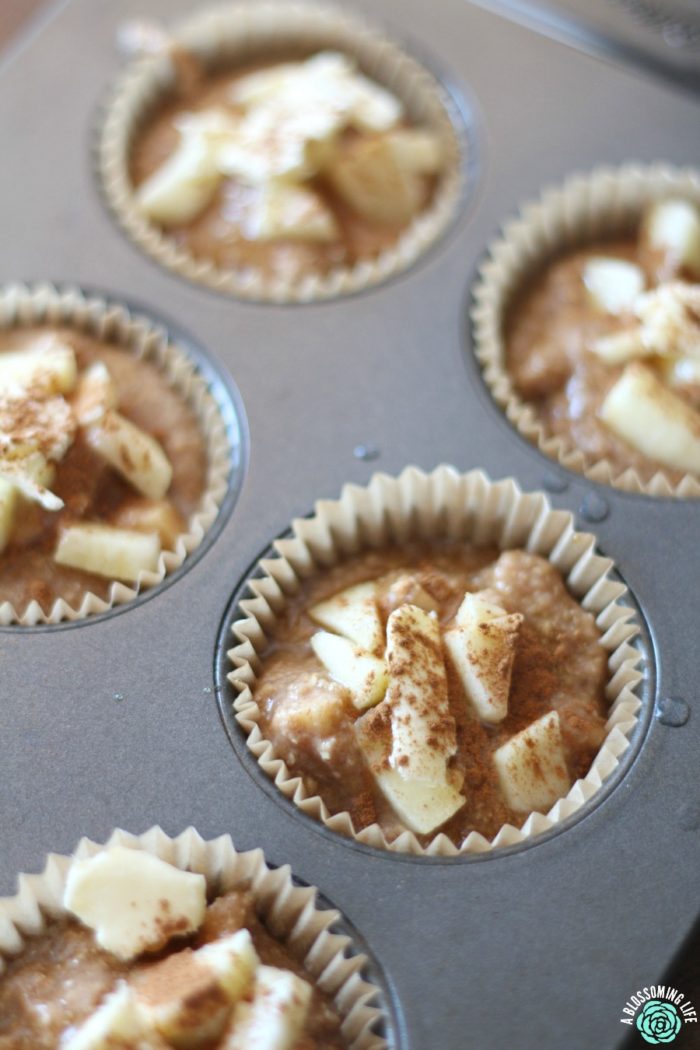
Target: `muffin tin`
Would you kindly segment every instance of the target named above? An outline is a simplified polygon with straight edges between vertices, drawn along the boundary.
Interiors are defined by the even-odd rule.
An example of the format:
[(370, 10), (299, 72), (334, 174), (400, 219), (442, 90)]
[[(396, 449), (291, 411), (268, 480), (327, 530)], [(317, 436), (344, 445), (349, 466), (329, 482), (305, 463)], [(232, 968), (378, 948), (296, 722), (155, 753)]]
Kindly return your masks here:
[[(692, 712), (696, 666), (694, 630), (697, 503), (628, 495), (565, 472), (518, 436), (490, 398), (472, 353), (468, 317), (473, 276), (488, 243), (520, 203), (570, 172), (633, 159), (700, 165), (699, 102), (640, 72), (601, 62), (462, 0), (388, 0), (360, 5), (439, 75), (472, 126), (468, 198), (448, 235), (401, 277), (353, 297), (304, 306), (253, 306), (189, 284), (142, 256), (119, 231), (103, 202), (92, 159), (105, 100), (122, 64), (114, 47), (118, 26), (127, 17), (174, 19), (188, 14), (188, 0), (124, 0), (119, 5), (67, 0), (5, 62), (0, 75), (0, 132), (6, 145), (0, 170), (3, 234), (0, 244), (0, 281), (48, 279), (93, 288), (165, 321), (234, 378), (249, 422), (242, 424), (246, 476), (234, 512), (222, 515), (208, 546), (163, 589), (109, 616), (70, 626), (0, 629), (1, 693), (0, 892), (12, 893), (17, 872), (41, 869), (47, 851), (70, 852), (80, 834), (102, 841), (115, 825), (139, 832), (158, 822), (172, 835), (191, 822), (205, 838), (229, 831), (239, 850), (262, 846), (267, 857), (325, 892), (358, 931), (381, 968), (396, 1019), (390, 1038), (401, 1050), (470, 1045), (523, 1050), (611, 1050), (629, 1034), (618, 1019), (633, 990), (661, 978), (697, 918), (700, 802), (695, 773), (700, 731)], [(396, 474), (409, 462), (428, 469), (441, 462), (484, 468), (493, 479), (513, 475), (524, 490), (546, 489), (554, 506), (575, 512), (578, 528), (596, 533), (600, 550), (614, 560), (639, 610), (647, 672), (643, 717), (629, 760), (594, 809), (541, 841), (484, 857), (445, 859), (387, 855), (337, 837), (279, 803), (230, 746), (217, 709), (216, 670), (232, 597), (272, 539), (322, 497), (336, 497), (345, 481), (365, 483), (376, 469)]]

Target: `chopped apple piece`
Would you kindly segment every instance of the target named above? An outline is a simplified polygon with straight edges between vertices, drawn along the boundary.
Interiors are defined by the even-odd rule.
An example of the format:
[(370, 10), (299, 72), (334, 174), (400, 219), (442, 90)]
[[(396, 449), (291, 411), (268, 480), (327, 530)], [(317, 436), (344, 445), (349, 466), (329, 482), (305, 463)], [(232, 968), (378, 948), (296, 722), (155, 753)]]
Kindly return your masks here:
[(91, 365), (79, 376), (74, 394), (71, 402), (74, 414), (80, 426), (87, 426), (100, 420), (108, 409), (116, 409), (118, 404), (118, 394), (116, 386), (106, 366), (101, 362), (96, 362)]
[(675, 268), (683, 268), (700, 277), (700, 213), (695, 205), (684, 199), (669, 199), (653, 204), (648, 210), (642, 224), (642, 238), (649, 248), (663, 252)]
[(151, 220), (164, 226), (173, 226), (187, 223), (194, 219), (206, 208), (213, 198), (222, 177), (217, 165), (217, 151), (204, 135), (184, 135), (178, 147), (156, 171), (140, 185), (136, 193), (137, 204), (142, 213)]
[(289, 971), (267, 966), (259, 966), (255, 976), (252, 1001), (242, 1001), (236, 1006), (232, 1022), (221, 1043), (220, 1050), (291, 1050), (300, 1038), (307, 1016), (313, 988), (306, 981)]
[(390, 143), (386, 138), (368, 139), (359, 137), (340, 150), (329, 168), (329, 176), (340, 196), (359, 214), (375, 222), (389, 224), (401, 224), (407, 222), (421, 207), (424, 197), (424, 184), (420, 177), (402, 167)]
[(309, 615), (314, 622), (327, 630), (343, 635), (365, 651), (377, 655), (384, 654), (384, 630), (377, 606), (377, 596), (376, 585), (373, 581), (352, 586), (313, 606), (309, 611)]
[(389, 769), (382, 769), (375, 774), (379, 788), (403, 824), (408, 828), (418, 834), (430, 834), (442, 825), (459, 811), (465, 805), (465, 797), (450, 780), (438, 781), (427, 781), (404, 777), (397, 771)]
[(75, 385), (77, 377), (77, 366), (74, 350), (55, 334), (46, 334), (36, 340), (23, 350), (0, 353), (0, 392), (10, 387), (17, 386), (39, 391), (43, 396), (69, 393)]
[[(404, 605), (390, 615), (387, 628), (387, 663), (389, 671), (389, 684), (385, 700), (375, 709), (356, 723), (356, 735), (378, 786), (407, 828), (419, 834), (430, 834), (464, 805), (465, 799), (454, 782), (459, 779), (448, 768), (449, 759), (456, 753), (456, 726), (449, 710), (447, 683), (439, 626), (435, 618), (416, 606)], [(388, 739), (381, 740), (384, 725), (388, 726)]]
[(503, 720), (508, 712), (508, 699), (519, 631), (524, 618), (520, 613), (509, 614), (501, 607), (487, 602), (478, 594), (467, 593), (456, 616), (456, 625), (444, 633), (446, 647), (468, 697), (482, 721), (494, 724)]
[(95, 932), (96, 941), (102, 948), (123, 960), (130, 960), (143, 953), (161, 950), (174, 935), (184, 935), (198, 929), (203, 922), (206, 908), (206, 883), (203, 875), (182, 871), (147, 853), (122, 847), (114, 847), (87, 859), (74, 861), (68, 873), (63, 901), (65, 908)]
[(0, 477), (0, 554), (6, 547), (12, 534), (14, 523), (17, 504), (18, 492), (16, 486)]
[(312, 636), (311, 645), (316, 655), (326, 668), (331, 677), (352, 692), (354, 706), (359, 709), (370, 707), (380, 702), (387, 688), (386, 666), (383, 660), (361, 650), (348, 639), (321, 630)]
[(644, 274), (640, 267), (624, 259), (592, 256), (586, 260), (583, 270), (583, 279), (591, 300), (599, 310), (613, 314), (618, 314), (632, 310), (637, 296), (644, 290), (645, 284)]
[(170, 550), (174, 549), (178, 538), (185, 530), (185, 523), (173, 505), (167, 500), (148, 500), (144, 498), (135, 498), (122, 505), (114, 514), (112, 522), (116, 527), (148, 533), (157, 533), (163, 549)]
[(389, 133), (386, 138), (393, 152), (398, 164), (403, 170), (420, 175), (433, 175), (439, 172), (443, 163), (443, 149), (439, 138), (432, 132), (418, 128), (401, 128)]
[(516, 812), (547, 811), (558, 800), (568, 793), (571, 783), (563, 748), (558, 714), (553, 710), (512, 737), (494, 752), (494, 762), (502, 792), (507, 805)]
[(403, 106), (396, 96), (375, 82), (355, 72), (352, 81), (354, 99), (352, 104), (351, 123), (359, 130), (365, 132), (385, 132), (395, 127), (403, 113)]
[(160, 444), (151, 436), (114, 410), (108, 410), (102, 419), (85, 430), (85, 437), (90, 447), (102, 457), (135, 488), (145, 496), (154, 499), (160, 499), (167, 493), (172, 477), (172, 467)]
[(654, 352), (646, 346), (640, 329), (636, 327), (632, 329), (614, 333), (608, 336), (600, 337), (591, 344), (590, 349), (609, 365), (613, 366), (625, 363), (633, 359), (648, 356)]
[(618, 435), (643, 454), (671, 468), (700, 474), (700, 415), (669, 389), (647, 368), (636, 362), (626, 366), (625, 371), (608, 393), (600, 411), (601, 419)]
[(279, 239), (298, 240), (326, 243), (336, 240), (340, 234), (332, 212), (317, 193), (305, 188), (280, 181), (272, 180), (262, 186), (258, 203), (245, 227), (246, 237), (253, 241), (267, 241)]
[(65, 1035), (61, 1041), (61, 1050), (118, 1050), (118, 1048), (133, 1048), (133, 1050), (167, 1050), (168, 1044), (163, 1041), (157, 1033), (150, 1031), (141, 1014), (132, 991), (128, 985), (121, 983), (117, 988), (88, 1019), (84, 1024), (70, 1035)]
[(64, 501), (50, 491), (48, 487), (53, 482), (54, 468), (39, 451), (14, 448), (12, 457), (0, 455), (0, 479), (15, 486), (25, 498), (40, 505), (50, 511), (60, 510), (64, 505)]
[(231, 1013), (231, 1008), (248, 990), (259, 962), (248, 929), (243, 929), (230, 936), (208, 944), (196, 951), (186, 948), (163, 959), (138, 975), (134, 983), (137, 1004), (148, 1026), (155, 1029), (172, 1046), (184, 1050), (210, 1044), (221, 1036)]
[(700, 357), (686, 357), (666, 358), (661, 361), (662, 372), (665, 383), (674, 389), (694, 393), (696, 397), (700, 387)]
[(57, 563), (112, 579), (136, 582), (142, 571), (156, 572), (161, 549), (158, 535), (117, 528), (105, 524), (87, 522), (66, 527), (62, 530), (54, 556)]

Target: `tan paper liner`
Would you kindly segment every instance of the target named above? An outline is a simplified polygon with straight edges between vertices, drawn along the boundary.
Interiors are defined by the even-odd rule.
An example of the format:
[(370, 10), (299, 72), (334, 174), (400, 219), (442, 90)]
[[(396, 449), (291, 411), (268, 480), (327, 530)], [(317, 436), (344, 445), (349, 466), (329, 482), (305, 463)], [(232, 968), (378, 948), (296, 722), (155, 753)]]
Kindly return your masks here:
[(524, 205), (516, 218), (505, 225), (499, 238), (491, 244), (474, 289), (472, 315), (475, 353), (482, 366), (484, 377), (495, 400), (518, 431), (545, 454), (565, 467), (596, 481), (628, 491), (657, 497), (700, 498), (700, 479), (689, 474), (674, 485), (662, 468), (646, 483), (632, 467), (620, 472), (607, 460), (596, 460), (586, 455), (559, 436), (549, 435), (530, 405), (521, 399), (505, 366), (503, 322), (510, 300), (527, 279), (563, 251), (618, 234), (634, 233), (647, 204), (675, 195), (700, 204), (700, 174), (690, 169), (679, 169), (660, 163), (646, 166), (634, 163), (617, 168), (600, 167), (589, 174), (573, 175), (560, 186), (545, 189), (539, 200)]
[(129, 174), (129, 157), (134, 135), (173, 87), (176, 75), (168, 56), (141, 58), (127, 69), (108, 104), (99, 147), (99, 170), (108, 203), (122, 226), (142, 250), (169, 269), (190, 280), (234, 296), (258, 301), (303, 302), (332, 298), (369, 287), (407, 269), (421, 253), (443, 233), (455, 213), (463, 191), (463, 169), (460, 158), (465, 144), (460, 144), (450, 115), (455, 106), (435, 77), (391, 41), (364, 23), (359, 16), (322, 4), (256, 0), (248, 3), (223, 4), (196, 15), (175, 29), (172, 39), (201, 58), (207, 66), (234, 66), (259, 53), (280, 51), (287, 41), (294, 48), (313, 50), (334, 48), (356, 56), (365, 72), (400, 96), (412, 121), (435, 130), (444, 143), (446, 162), (430, 205), (412, 222), (394, 245), (375, 259), (363, 260), (351, 267), (338, 267), (326, 274), (311, 274), (298, 279), (270, 278), (255, 270), (219, 270), (213, 262), (193, 257), (139, 212)]
[(35, 600), (24, 609), (15, 609), (9, 601), (0, 602), (0, 626), (15, 623), (31, 626), (41, 623), (53, 624), (67, 620), (79, 620), (133, 600), (141, 591), (153, 587), (178, 568), (199, 545), (216, 518), (227, 491), (231, 462), (231, 450), (224, 421), (205, 380), (183, 348), (169, 341), (166, 331), (144, 317), (132, 314), (126, 307), (94, 297), (87, 297), (78, 289), (59, 290), (50, 284), (31, 286), (13, 284), (0, 289), (0, 330), (21, 326), (42, 325), (65, 325), (116, 345), (151, 363), (162, 372), (195, 413), (206, 441), (207, 469), (204, 492), (198, 509), (191, 517), (186, 531), (177, 538), (175, 550), (161, 552), (156, 572), (142, 572), (134, 586), (115, 581), (111, 584), (107, 601), (88, 591), (77, 609), (61, 598), (46, 613)]
[(270, 870), (260, 849), (240, 853), (236, 850), (229, 835), (210, 840), (203, 840), (194, 828), (188, 828), (173, 840), (157, 825), (138, 837), (119, 829), (113, 832), (105, 845), (99, 845), (86, 838), (82, 839), (72, 857), (50, 854), (41, 875), (19, 875), (17, 896), (0, 899), (0, 975), (8, 962), (22, 950), (25, 938), (40, 934), (50, 921), (66, 915), (62, 902), (67, 876), (73, 860), (92, 856), (110, 847), (119, 846), (144, 851), (180, 869), (204, 874), (209, 890), (217, 895), (238, 888), (251, 889), (259, 915), (271, 933), (278, 938), (303, 965), (322, 991), (331, 997), (342, 1020), (342, 1030), (351, 1050), (384, 1050), (388, 1042), (374, 1031), (385, 1014), (375, 1003), (380, 988), (365, 979), (361, 972), (368, 960), (366, 956), (354, 950), (350, 936), (333, 932), (333, 927), (342, 914), (337, 910), (317, 908), (315, 888), (294, 886), (289, 865)]
[[(544, 493), (523, 494), (513, 479), (492, 483), (481, 470), (463, 474), (446, 465), (429, 474), (408, 466), (398, 478), (376, 473), (366, 488), (346, 484), (338, 501), (318, 501), (313, 517), (292, 522), (293, 538), (275, 541), (276, 557), (260, 561), (261, 577), (247, 581), (253, 597), (240, 602), (245, 617), (231, 626), (238, 643), (228, 654), (235, 669), (228, 677), (238, 694), (234, 704), (237, 719), (262, 770), (272, 779), (285, 797), (332, 830), (373, 847), (414, 854), (447, 856), (480, 852), (521, 843), (555, 827), (585, 804), (610, 776), (627, 746), (642, 703), (634, 691), (642, 678), (640, 652), (629, 643), (638, 632), (631, 608), (617, 603), (627, 588), (609, 577), (613, 562), (594, 553), (595, 537), (575, 531), (572, 514), (552, 509)], [(357, 832), (347, 811), (332, 816), (319, 796), (309, 796), (302, 779), (291, 774), (283, 759), (276, 757), (272, 743), (264, 738), (258, 723), (260, 712), (252, 694), (262, 653), (289, 596), (297, 592), (304, 578), (361, 550), (390, 543), (401, 543), (413, 537), (427, 539), (443, 537), (482, 545), (494, 543), (501, 549), (522, 548), (547, 558), (563, 574), (570, 592), (595, 616), (607, 652), (610, 675), (605, 694), (610, 703), (606, 737), (586, 777), (577, 781), (547, 814), (531, 813), (520, 828), (505, 824), (491, 841), (472, 831), (459, 848), (440, 833), (424, 849), (410, 830), (389, 842), (377, 823)]]

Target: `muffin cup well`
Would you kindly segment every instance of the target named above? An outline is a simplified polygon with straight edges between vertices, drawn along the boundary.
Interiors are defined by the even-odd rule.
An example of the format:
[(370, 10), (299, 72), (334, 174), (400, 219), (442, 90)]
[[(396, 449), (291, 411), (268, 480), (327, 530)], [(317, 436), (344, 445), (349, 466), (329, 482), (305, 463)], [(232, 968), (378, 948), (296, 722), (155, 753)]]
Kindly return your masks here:
[(175, 28), (171, 40), (178, 47), (194, 53), (208, 69), (234, 67), (254, 58), (283, 53), (286, 45), (299, 52), (333, 48), (355, 56), (365, 73), (400, 96), (411, 120), (433, 129), (443, 141), (446, 161), (431, 204), (417, 216), (392, 247), (373, 259), (361, 260), (351, 267), (338, 267), (325, 274), (310, 274), (300, 278), (267, 278), (257, 270), (220, 270), (213, 262), (193, 257), (139, 211), (129, 173), (129, 155), (136, 134), (175, 85), (175, 68), (169, 55), (148, 56), (132, 63), (118, 83), (105, 113), (98, 151), (99, 172), (109, 206), (128, 235), (143, 251), (180, 276), (227, 294), (251, 300), (279, 302), (308, 302), (360, 291), (406, 270), (447, 228), (456, 211), (463, 191), (462, 143), (455, 128), (458, 122), (455, 105), (434, 76), (385, 36), (368, 25), (358, 16), (321, 3), (259, 1), (221, 5), (199, 13)]
[(315, 888), (295, 886), (289, 866), (273, 869), (268, 866), (261, 849), (238, 853), (229, 835), (206, 841), (191, 827), (172, 839), (156, 826), (138, 837), (117, 828), (103, 846), (83, 838), (72, 857), (50, 854), (41, 875), (19, 875), (17, 896), (0, 899), (0, 974), (8, 962), (22, 951), (25, 938), (40, 934), (50, 921), (65, 916), (62, 900), (67, 877), (73, 860), (92, 856), (110, 847), (119, 846), (144, 851), (176, 867), (205, 875), (208, 891), (217, 894), (240, 888), (251, 890), (258, 914), (268, 928), (306, 968), (323, 992), (331, 997), (342, 1020), (342, 1031), (352, 1050), (382, 1050), (389, 1044), (376, 1030), (385, 1013), (375, 1002), (381, 990), (361, 973), (368, 961), (366, 956), (355, 950), (350, 936), (332, 931), (341, 916), (339, 911), (317, 907)]
[[(611, 578), (612, 561), (595, 554), (595, 537), (575, 531), (571, 513), (553, 510), (543, 493), (523, 494), (513, 479), (493, 483), (478, 469), (465, 475), (446, 465), (428, 474), (408, 466), (398, 478), (376, 473), (366, 488), (346, 484), (338, 501), (318, 501), (313, 516), (292, 522), (292, 538), (275, 541), (276, 557), (262, 560), (246, 585), (253, 597), (240, 601), (243, 617), (231, 626), (237, 643), (228, 654), (234, 670), (227, 676), (238, 694), (234, 703), (235, 716), (262, 771), (272, 780), (285, 797), (333, 831), (374, 847), (413, 854), (449, 856), (482, 852), (524, 842), (557, 826), (590, 800), (616, 768), (638, 722), (641, 702), (635, 691), (642, 678), (640, 651), (629, 643), (638, 632), (632, 609), (618, 601), (626, 592), (625, 586)], [(503, 549), (520, 547), (546, 558), (561, 572), (571, 593), (596, 619), (608, 657), (609, 677), (605, 693), (610, 704), (606, 737), (590, 769), (547, 814), (531, 813), (520, 828), (505, 824), (491, 841), (473, 831), (458, 848), (443, 834), (439, 834), (424, 848), (409, 830), (389, 842), (377, 823), (357, 832), (347, 812), (331, 815), (320, 796), (308, 794), (303, 779), (291, 772), (262, 733), (259, 722), (260, 710), (252, 695), (262, 653), (289, 598), (297, 592), (305, 578), (363, 550), (413, 539), (461, 539), (478, 545), (492, 543)]]
[(195, 414), (205, 441), (207, 457), (207, 476), (198, 509), (191, 517), (186, 531), (178, 537), (174, 551), (162, 551), (156, 572), (142, 572), (135, 586), (113, 581), (106, 601), (87, 590), (77, 609), (60, 597), (46, 613), (35, 600), (24, 609), (17, 609), (9, 602), (0, 602), (0, 626), (16, 623), (30, 627), (40, 623), (53, 624), (67, 620), (79, 620), (133, 600), (141, 592), (157, 585), (182, 565), (186, 558), (198, 547), (215, 520), (228, 489), (231, 466), (231, 447), (226, 425), (204, 377), (183, 348), (170, 341), (166, 331), (144, 317), (132, 314), (126, 307), (84, 294), (78, 289), (60, 290), (49, 284), (30, 286), (15, 283), (0, 290), (0, 330), (37, 325), (63, 325), (110, 343), (151, 364), (162, 373)]
[(520, 398), (505, 364), (503, 324), (510, 303), (528, 278), (561, 253), (613, 235), (633, 233), (647, 204), (675, 195), (700, 204), (700, 175), (689, 169), (678, 169), (660, 163), (648, 166), (631, 164), (616, 168), (598, 168), (589, 175), (573, 175), (560, 186), (545, 189), (538, 200), (522, 206), (517, 217), (505, 225), (499, 238), (490, 245), (486, 261), (482, 264), (473, 294), (472, 319), (475, 351), (491, 394), (513, 426), (548, 457), (589, 479), (631, 492), (659, 497), (700, 498), (700, 479), (688, 474), (674, 485), (661, 467), (646, 483), (632, 467), (620, 472), (609, 460), (589, 458), (564, 438), (549, 434), (529, 404)]

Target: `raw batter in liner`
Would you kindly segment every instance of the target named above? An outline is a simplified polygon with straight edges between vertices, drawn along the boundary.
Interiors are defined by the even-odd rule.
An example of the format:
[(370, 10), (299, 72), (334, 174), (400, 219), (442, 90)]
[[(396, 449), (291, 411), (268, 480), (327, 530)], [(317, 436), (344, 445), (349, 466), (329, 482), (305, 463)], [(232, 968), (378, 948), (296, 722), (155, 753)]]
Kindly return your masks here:
[[(35, 599), (46, 612), (59, 597), (76, 607), (88, 591), (106, 599), (112, 581), (100, 576), (57, 564), (53, 558), (60, 527), (81, 520), (112, 522), (117, 513), (124, 510), (138, 493), (89, 448), (78, 432), (76, 440), (56, 469), (56, 479), (51, 488), (66, 504), (58, 513), (44, 510), (37, 504), (23, 503), (19, 524), (9, 545), (0, 556), (0, 602), (9, 601), (19, 611)], [(104, 362), (118, 388), (120, 412), (160, 442), (173, 468), (173, 477), (167, 496), (182, 519), (182, 532), (202, 497), (206, 475), (206, 446), (193, 411), (154, 366), (117, 347), (70, 328), (22, 328), (0, 333), (0, 352), (21, 350), (48, 332), (54, 332), (75, 351), (79, 371), (96, 361)]]
[[(509, 738), (554, 708), (559, 713), (568, 769), (572, 779), (585, 776), (605, 736), (607, 660), (594, 619), (569, 594), (558, 571), (543, 558), (518, 550), (500, 553), (495, 549), (444, 542), (374, 550), (341, 564), (306, 582), (301, 593), (291, 599), (264, 654), (253, 696), (261, 711), (260, 728), (295, 775), (303, 776), (308, 794), (319, 794), (332, 814), (348, 810), (357, 831), (377, 821), (390, 840), (404, 830), (377, 788), (355, 738), (354, 724), (359, 714), (348, 695), (338, 717), (316, 734), (289, 731), (291, 713), (298, 695), (344, 689), (328, 677), (308, 642), (319, 627), (308, 617), (308, 608), (356, 583), (382, 578), (378, 602), (383, 621), (398, 604), (411, 601), (411, 588), (401, 579), (410, 576), (437, 601), (441, 627), (450, 624), (466, 592), (494, 588), (505, 610), (524, 614), (512, 675), (508, 716), (496, 727), (478, 721), (447, 658), (450, 711), (456, 721), (458, 752), (451, 764), (463, 774), (466, 805), (440, 829), (458, 846), (473, 829), (491, 838), (506, 821), (521, 826), (525, 815), (509, 810), (500, 793), (492, 753)], [(425, 846), (433, 836), (417, 836)]]
[[(57, 1050), (63, 1031), (79, 1025), (92, 1014), (124, 975), (147, 977), (150, 965), (186, 945), (196, 948), (231, 934), (244, 927), (250, 930), (255, 948), (263, 964), (292, 971), (314, 986), (305, 1032), (293, 1050), (341, 1050), (347, 1045), (340, 1032), (340, 1020), (330, 1001), (315, 985), (312, 978), (277, 940), (273, 938), (255, 914), (252, 898), (246, 893), (234, 891), (219, 898), (209, 905), (203, 925), (195, 937), (174, 944), (158, 955), (129, 966), (97, 946), (92, 931), (71, 920), (53, 924), (46, 933), (30, 940), (26, 948), (0, 979), (0, 1050)], [(214, 1050), (215, 1043), (201, 1049)]]

